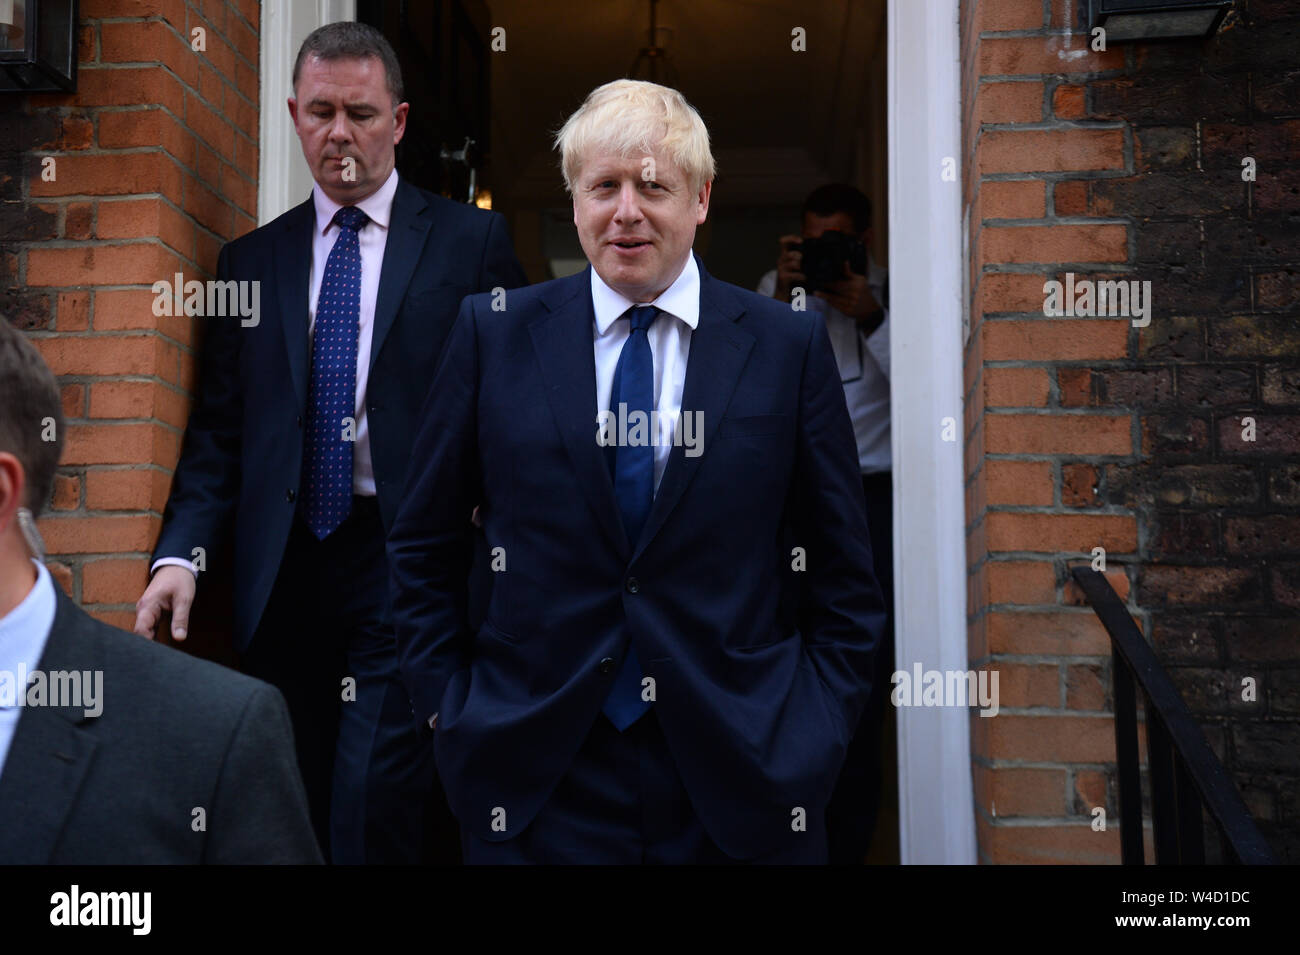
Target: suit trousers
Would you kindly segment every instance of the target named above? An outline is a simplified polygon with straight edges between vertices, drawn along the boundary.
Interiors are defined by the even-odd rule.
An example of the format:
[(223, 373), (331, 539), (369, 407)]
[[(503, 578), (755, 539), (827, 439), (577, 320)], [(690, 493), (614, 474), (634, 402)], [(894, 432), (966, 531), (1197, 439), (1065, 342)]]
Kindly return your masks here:
[(895, 667), (894, 630), (892, 510), (892, 477), (889, 471), (862, 475), (875, 575), (881, 586), (888, 615), (882, 642), (874, 657), (871, 696), (848, 748), (845, 761), (827, 810), (831, 864), (862, 864), (870, 845), (881, 801), (884, 751), (881, 737), (885, 711), (892, 688), (890, 678)]
[(431, 743), (418, 732), (407, 694), (399, 678), (382, 521), (375, 497), (354, 495), (350, 516), (322, 542), (297, 515), (268, 605), (243, 662), (246, 671), (275, 685), (284, 695), (290, 712), (296, 748), (316, 834), (326, 858), (338, 864), (380, 864), (460, 861), (448, 857), (446, 829), (451, 829), (450, 852), (457, 854), (455, 826), (436, 781)]
[(826, 864), (827, 842), (822, 812), (807, 812), (807, 831), (791, 832), (780, 849), (757, 859), (739, 860), (729, 857), (712, 841), (693, 810), (653, 707), (621, 734), (602, 712), (597, 718), (571, 766), (536, 817), (520, 834), (501, 842), (486, 842), (463, 828), (461, 835), (465, 864), (735, 864), (742, 861), (772, 864)]

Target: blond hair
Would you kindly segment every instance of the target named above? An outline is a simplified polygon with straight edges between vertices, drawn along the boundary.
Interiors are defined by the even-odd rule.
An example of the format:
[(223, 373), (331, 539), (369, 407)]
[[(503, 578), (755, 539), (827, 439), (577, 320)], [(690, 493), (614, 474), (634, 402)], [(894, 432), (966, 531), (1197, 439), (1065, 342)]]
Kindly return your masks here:
[(567, 190), (572, 193), (583, 158), (594, 152), (613, 153), (624, 157), (661, 150), (684, 172), (696, 190), (716, 177), (716, 164), (710, 147), (708, 130), (698, 113), (679, 91), (650, 82), (621, 79), (603, 85), (592, 91), (556, 134), (554, 146), (560, 150), (562, 170)]

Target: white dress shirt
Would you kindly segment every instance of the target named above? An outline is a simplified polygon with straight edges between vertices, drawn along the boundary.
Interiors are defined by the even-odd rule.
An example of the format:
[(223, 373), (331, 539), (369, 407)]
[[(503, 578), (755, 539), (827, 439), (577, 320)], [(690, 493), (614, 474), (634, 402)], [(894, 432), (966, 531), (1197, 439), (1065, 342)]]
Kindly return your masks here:
[[(353, 451), (353, 494), (373, 496), (376, 492), (370, 448), (366, 402), (370, 355), (379, 282), (389, 229), (392, 205), (398, 182), (398, 175), (395, 168), (381, 187), (356, 205), (370, 217), (358, 233), (361, 262), (361, 279), (355, 401), (355, 441)], [(340, 227), (333, 223), (334, 216), (342, 206), (325, 195), (317, 183), (313, 188), (312, 196), (316, 217), (313, 234), (309, 297), (309, 320), (307, 350), (309, 375), (317, 301), (328, 257), (340, 232)], [(166, 564), (193, 568), (191, 561), (175, 557), (164, 557), (152, 564), (151, 573)]]
[(688, 254), (685, 264), (674, 282), (652, 303), (634, 303), (604, 283), (595, 269), (591, 268), (591, 287), (595, 316), (593, 332), (596, 379), (596, 411), (609, 410), (614, 373), (624, 344), (630, 335), (631, 322), (623, 313), (638, 304), (654, 305), (662, 311), (647, 330), (654, 371), (654, 407), (658, 411), (659, 435), (654, 444), (654, 485), (656, 493), (673, 446), (675, 424), (682, 410), (681, 404), (692, 332), (698, 325), (700, 302), (700, 276), (693, 254)]
[(0, 621), (0, 683), (3, 687), (0, 697), (0, 777), (3, 770), (22, 709), (19, 700), (25, 698), (27, 690), (25, 675), (38, 667), (46, 646), (56, 611), (56, 598), (53, 581), (48, 571), (40, 561), (32, 560), (38, 579), (23, 600)]
[[(853, 319), (836, 309), (823, 299), (809, 295), (805, 300), (808, 310), (825, 316), (827, 330), (840, 374), (858, 450), (861, 474), (891, 471), (890, 421), (889, 310), (885, 308), (885, 319), (869, 336), (864, 336)], [(868, 286), (877, 301), (883, 303), (883, 287), (887, 273), (868, 256)], [(756, 291), (768, 297), (775, 296), (777, 270), (771, 270), (762, 277)]]
[[(355, 399), (356, 440), (353, 451), (353, 490), (354, 494), (371, 496), (376, 493), (371, 457), (366, 410), (366, 392), (376, 303), (381, 269), (388, 236), (392, 205), (398, 180), (395, 168), (383, 185), (369, 196), (356, 204), (371, 219), (359, 231), (361, 274), (359, 329)], [(309, 298), (308, 354), (310, 359), (317, 303), (327, 260), (341, 229), (331, 221), (341, 206), (325, 195), (317, 183), (313, 188), (313, 200), (316, 211), (316, 229), (314, 233)]]

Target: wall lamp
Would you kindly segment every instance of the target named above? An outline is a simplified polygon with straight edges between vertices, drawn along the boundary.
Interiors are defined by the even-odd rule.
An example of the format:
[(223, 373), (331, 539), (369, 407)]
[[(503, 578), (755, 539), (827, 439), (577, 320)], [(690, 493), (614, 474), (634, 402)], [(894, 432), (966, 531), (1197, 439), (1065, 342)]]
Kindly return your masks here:
[(0, 0), (0, 92), (75, 92), (77, 57), (77, 0)]
[(1079, 0), (1079, 10), (1085, 31), (1089, 33), (1099, 26), (1105, 30), (1107, 43), (1114, 42), (1203, 37), (1214, 34), (1231, 7), (1233, 0)]

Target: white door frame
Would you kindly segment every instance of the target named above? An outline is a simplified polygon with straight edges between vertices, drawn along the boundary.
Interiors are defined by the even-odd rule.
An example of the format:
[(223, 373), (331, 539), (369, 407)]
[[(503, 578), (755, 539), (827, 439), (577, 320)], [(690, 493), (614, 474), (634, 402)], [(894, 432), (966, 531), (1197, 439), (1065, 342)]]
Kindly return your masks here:
[(297, 52), (304, 39), (316, 28), (331, 22), (355, 20), (356, 0), (274, 0), (261, 3), (260, 42), (260, 67), (258, 225), (264, 225), (309, 197), (313, 182), (288, 112), (286, 101), (292, 94), (292, 71)]
[[(968, 670), (963, 447), (963, 273), (959, 10), (957, 0), (890, 0), (887, 12), (891, 325), (891, 421), (893, 480), (896, 668), (910, 671), (916, 661), (926, 670)], [(898, 712), (900, 847), (902, 863), (973, 863), (977, 860), (970, 742), (970, 710), (963, 707), (899, 707)], [(951, 419), (955, 440), (942, 440), (943, 419)], [(941, 177), (945, 157), (957, 168), (950, 181)]]

